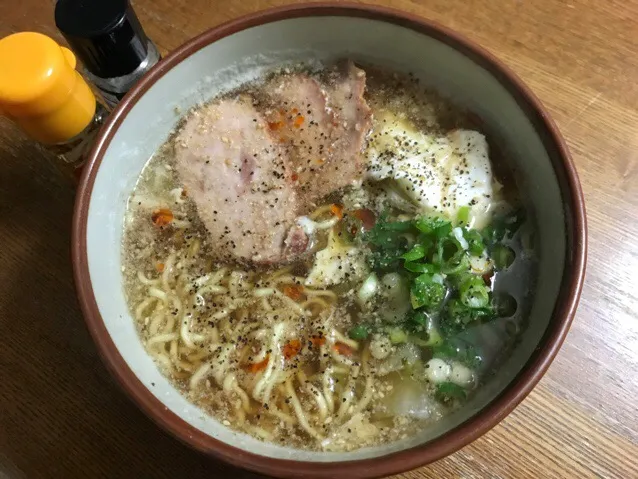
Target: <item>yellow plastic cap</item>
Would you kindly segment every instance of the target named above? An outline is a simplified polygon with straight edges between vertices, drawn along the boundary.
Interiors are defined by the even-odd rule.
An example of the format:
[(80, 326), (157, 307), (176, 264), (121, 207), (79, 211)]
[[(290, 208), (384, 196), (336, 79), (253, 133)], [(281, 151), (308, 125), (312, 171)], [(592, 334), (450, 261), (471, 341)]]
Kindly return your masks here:
[(64, 142), (81, 133), (92, 120), (96, 107), (95, 97), (87, 84), (75, 69), (76, 59), (71, 51), (59, 45), (49, 37), (35, 32), (23, 32), (10, 35), (0, 40), (0, 112), (13, 120), (33, 138), (43, 143), (52, 144)]

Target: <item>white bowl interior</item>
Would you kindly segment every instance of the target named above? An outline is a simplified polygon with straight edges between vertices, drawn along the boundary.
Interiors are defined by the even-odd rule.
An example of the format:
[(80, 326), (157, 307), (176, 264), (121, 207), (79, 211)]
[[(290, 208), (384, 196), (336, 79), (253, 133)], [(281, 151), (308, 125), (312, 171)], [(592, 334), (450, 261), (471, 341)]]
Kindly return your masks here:
[[(155, 83), (133, 107), (112, 139), (98, 171), (90, 201), (87, 234), (89, 269), (97, 304), (108, 331), (124, 360), (139, 379), (167, 408), (204, 433), (230, 444), (266, 456), (312, 461), (335, 461), (374, 457), (428, 441), (461, 423), (482, 408), (505, 388), (528, 360), (549, 322), (562, 278), (566, 244), (564, 218), (559, 187), (548, 156), (536, 131), (509, 93), (493, 76), (467, 57), (440, 41), (403, 27), (375, 20), (347, 17), (309, 17), (279, 21), (238, 32), (203, 48), (184, 60)], [(179, 119), (176, 108), (183, 112), (198, 103), (257, 76), (265, 69), (288, 62), (335, 59), (347, 57), (404, 72), (411, 71), (425, 83), (480, 115), (488, 130), (495, 131), (522, 176), (526, 178), (525, 195), (535, 208), (539, 230), (539, 258), (538, 279), (529, 322), (523, 341), (506, 364), (474, 397), (466, 407), (415, 437), (399, 442), (348, 453), (331, 453), (300, 451), (261, 442), (227, 428), (187, 401), (160, 373), (141, 345), (123, 294), (121, 268), (121, 244), (123, 220), (127, 199), (145, 163), (167, 137)]]

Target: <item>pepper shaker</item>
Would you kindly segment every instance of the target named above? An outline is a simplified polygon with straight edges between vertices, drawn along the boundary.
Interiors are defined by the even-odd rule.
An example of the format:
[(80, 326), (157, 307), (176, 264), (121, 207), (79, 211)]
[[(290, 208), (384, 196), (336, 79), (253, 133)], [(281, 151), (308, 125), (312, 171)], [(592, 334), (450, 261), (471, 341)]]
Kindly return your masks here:
[(129, 1), (125, 0), (58, 0), (55, 6), (55, 24), (85, 66), (85, 77), (97, 87), (109, 107), (113, 108), (137, 81), (161, 59), (160, 55), (155, 45), (146, 35)]

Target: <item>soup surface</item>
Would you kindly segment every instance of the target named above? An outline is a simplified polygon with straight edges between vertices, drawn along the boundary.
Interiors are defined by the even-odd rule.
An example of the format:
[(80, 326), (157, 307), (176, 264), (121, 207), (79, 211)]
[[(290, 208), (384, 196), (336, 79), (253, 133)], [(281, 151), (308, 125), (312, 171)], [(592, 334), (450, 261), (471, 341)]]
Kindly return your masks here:
[(515, 186), (502, 161), (494, 161), (486, 139), (464, 113), (423, 88), (416, 79), (343, 62), (318, 71), (286, 69), (227, 93), (187, 113), (174, 134), (148, 162), (130, 198), (124, 228), (123, 259), (126, 295), (144, 347), (183, 394), (225, 425), (267, 441), (306, 449), (343, 451), (406, 438), (462, 406), (515, 345), (522, 331), (534, 275), (531, 224), (521, 207)]

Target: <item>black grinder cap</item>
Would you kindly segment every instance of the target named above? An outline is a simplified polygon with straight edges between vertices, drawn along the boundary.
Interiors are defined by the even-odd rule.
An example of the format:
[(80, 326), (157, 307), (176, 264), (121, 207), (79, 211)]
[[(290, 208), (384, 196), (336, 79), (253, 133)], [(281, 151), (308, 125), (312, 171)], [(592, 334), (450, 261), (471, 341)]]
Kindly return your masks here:
[(84, 64), (88, 71), (99, 78), (111, 78), (123, 76), (135, 71), (148, 55), (148, 38), (128, 0), (58, 0), (55, 7), (55, 23), (73, 50)]

